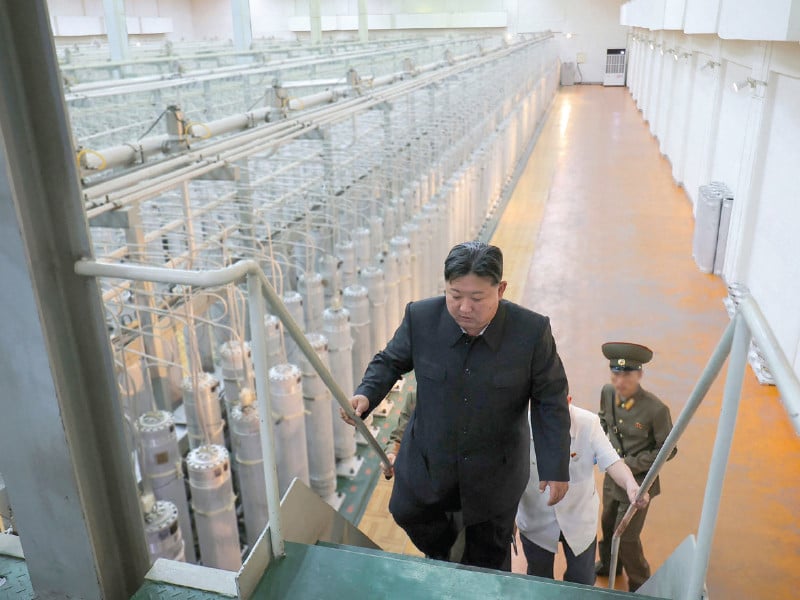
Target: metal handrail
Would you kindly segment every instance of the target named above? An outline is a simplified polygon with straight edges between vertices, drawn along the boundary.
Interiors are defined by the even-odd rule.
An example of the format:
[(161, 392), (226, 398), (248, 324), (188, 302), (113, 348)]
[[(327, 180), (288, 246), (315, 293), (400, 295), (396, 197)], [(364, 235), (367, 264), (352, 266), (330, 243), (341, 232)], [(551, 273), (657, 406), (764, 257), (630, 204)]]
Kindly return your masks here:
[[(699, 600), (702, 596), (720, 500), (724, 475), (732, 442), (750, 338), (754, 338), (766, 360), (778, 388), (785, 408), (796, 432), (800, 435), (800, 381), (789, 364), (755, 299), (746, 291), (737, 304), (736, 311), (701, 375), (685, 406), (644, 479), (634, 502), (639, 502), (649, 490), (719, 373), (729, 353), (730, 358), (718, 427), (708, 475), (694, 558), (685, 595), (686, 600)], [(631, 504), (613, 534), (609, 570), (609, 588), (614, 589), (620, 539), (638, 509)]]
[(251, 331), (257, 395), (259, 399), (260, 430), (268, 507), (269, 525), (273, 557), (280, 557), (285, 555), (279, 509), (280, 505), (271, 414), (264, 319), (264, 295), (268, 301), (273, 313), (279, 318), (294, 341), (328, 388), (347, 416), (354, 422), (356, 427), (387, 468), (391, 468), (391, 464), (385, 453), (362, 419), (356, 415), (350, 404), (350, 399), (340, 387), (315, 351), (256, 261), (244, 260), (222, 269), (196, 271), (137, 265), (104, 263), (92, 260), (84, 259), (75, 263), (76, 275), (114, 278), (202, 287), (215, 287), (247, 279), (249, 303), (249, 315)]

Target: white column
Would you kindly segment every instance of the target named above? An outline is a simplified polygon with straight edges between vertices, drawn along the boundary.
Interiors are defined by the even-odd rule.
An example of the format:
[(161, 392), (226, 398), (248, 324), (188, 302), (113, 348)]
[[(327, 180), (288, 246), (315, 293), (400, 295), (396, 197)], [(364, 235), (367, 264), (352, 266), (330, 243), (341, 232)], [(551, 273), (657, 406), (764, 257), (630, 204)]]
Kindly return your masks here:
[(249, 0), (231, 0), (233, 33), (234, 47), (239, 51), (247, 51), (251, 49), (252, 41), (252, 31), (250, 5)]
[(312, 44), (320, 44), (322, 40), (321, 15), (321, 7), (320, 0), (310, 0), (309, 6), (310, 12), (310, 24), (311, 40)]
[(103, 4), (105, 25), (110, 51), (110, 56), (112, 61), (123, 61), (128, 60), (130, 55), (129, 51), (126, 19), (124, 5), (124, 0), (103, 0)]
[(358, 20), (359, 42), (368, 42), (368, 15), (367, 0), (358, 0)]

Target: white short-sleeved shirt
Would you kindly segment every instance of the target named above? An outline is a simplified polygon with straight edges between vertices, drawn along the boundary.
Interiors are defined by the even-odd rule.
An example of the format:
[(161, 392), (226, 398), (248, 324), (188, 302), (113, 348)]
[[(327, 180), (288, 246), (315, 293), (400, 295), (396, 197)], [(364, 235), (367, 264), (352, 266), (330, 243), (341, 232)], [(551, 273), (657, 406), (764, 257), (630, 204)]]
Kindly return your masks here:
[(561, 532), (575, 555), (585, 551), (596, 537), (600, 499), (595, 487), (593, 470), (596, 463), (602, 472), (620, 459), (602, 429), (598, 415), (570, 404), (570, 478), (568, 491), (564, 498), (554, 506), (547, 506), (549, 490), (539, 493), (539, 479), (534, 446), (531, 439), (531, 473), (527, 488), (521, 499), (516, 519), (519, 530), (530, 540), (542, 548), (555, 553)]

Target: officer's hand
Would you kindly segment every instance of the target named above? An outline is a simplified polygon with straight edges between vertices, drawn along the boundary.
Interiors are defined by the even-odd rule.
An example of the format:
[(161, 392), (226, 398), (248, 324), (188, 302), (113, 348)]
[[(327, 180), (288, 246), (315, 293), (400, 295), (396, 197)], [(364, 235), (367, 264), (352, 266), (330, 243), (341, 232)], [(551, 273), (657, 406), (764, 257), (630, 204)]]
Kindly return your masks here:
[(645, 493), (639, 502), (636, 502), (636, 498), (640, 488), (637, 486), (630, 486), (626, 491), (630, 504), (634, 505), (638, 509), (643, 509), (648, 505), (650, 497), (649, 498), (649, 493)]
[(543, 493), (548, 485), (550, 486), (550, 495), (548, 503), (548, 506), (553, 506), (563, 499), (568, 490), (569, 486), (569, 482), (551, 481), (541, 481), (539, 487), (539, 491)]
[[(369, 407), (369, 401), (367, 397), (363, 395), (354, 395), (351, 399), (351, 405), (357, 417), (360, 417)], [(351, 425), (355, 425), (355, 423), (352, 419), (348, 417), (344, 410), (341, 407), (339, 410), (341, 418), (347, 423)]]
[(394, 473), (393, 466), (397, 455), (393, 452), (387, 452), (386, 455), (391, 465), (392, 466), (388, 467), (381, 461), (380, 463), (380, 467), (385, 479), (389, 480), (393, 477)]

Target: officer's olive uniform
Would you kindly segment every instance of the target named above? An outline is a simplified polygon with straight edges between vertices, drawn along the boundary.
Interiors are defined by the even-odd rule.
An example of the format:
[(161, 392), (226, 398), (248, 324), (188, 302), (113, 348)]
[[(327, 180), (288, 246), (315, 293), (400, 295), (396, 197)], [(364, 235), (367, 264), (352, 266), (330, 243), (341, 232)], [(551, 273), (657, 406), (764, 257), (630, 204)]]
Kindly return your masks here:
[[(641, 483), (672, 428), (672, 422), (668, 407), (653, 394), (641, 388), (628, 399), (618, 398), (612, 385), (605, 385), (601, 392), (601, 405), (599, 415), (602, 425), (614, 447), (634, 474), (637, 482)], [(650, 567), (644, 556), (640, 535), (647, 513), (647, 508), (638, 511), (621, 537), (619, 551), (619, 561), (628, 575), (630, 590), (634, 591), (650, 577)], [(624, 489), (620, 487), (606, 474), (603, 487), (603, 507), (601, 522), (603, 538), (599, 544), (600, 560), (607, 568), (610, 562), (610, 552), (613, 533), (630, 505)], [(660, 483), (657, 477), (649, 491), (651, 499), (660, 493)]]

